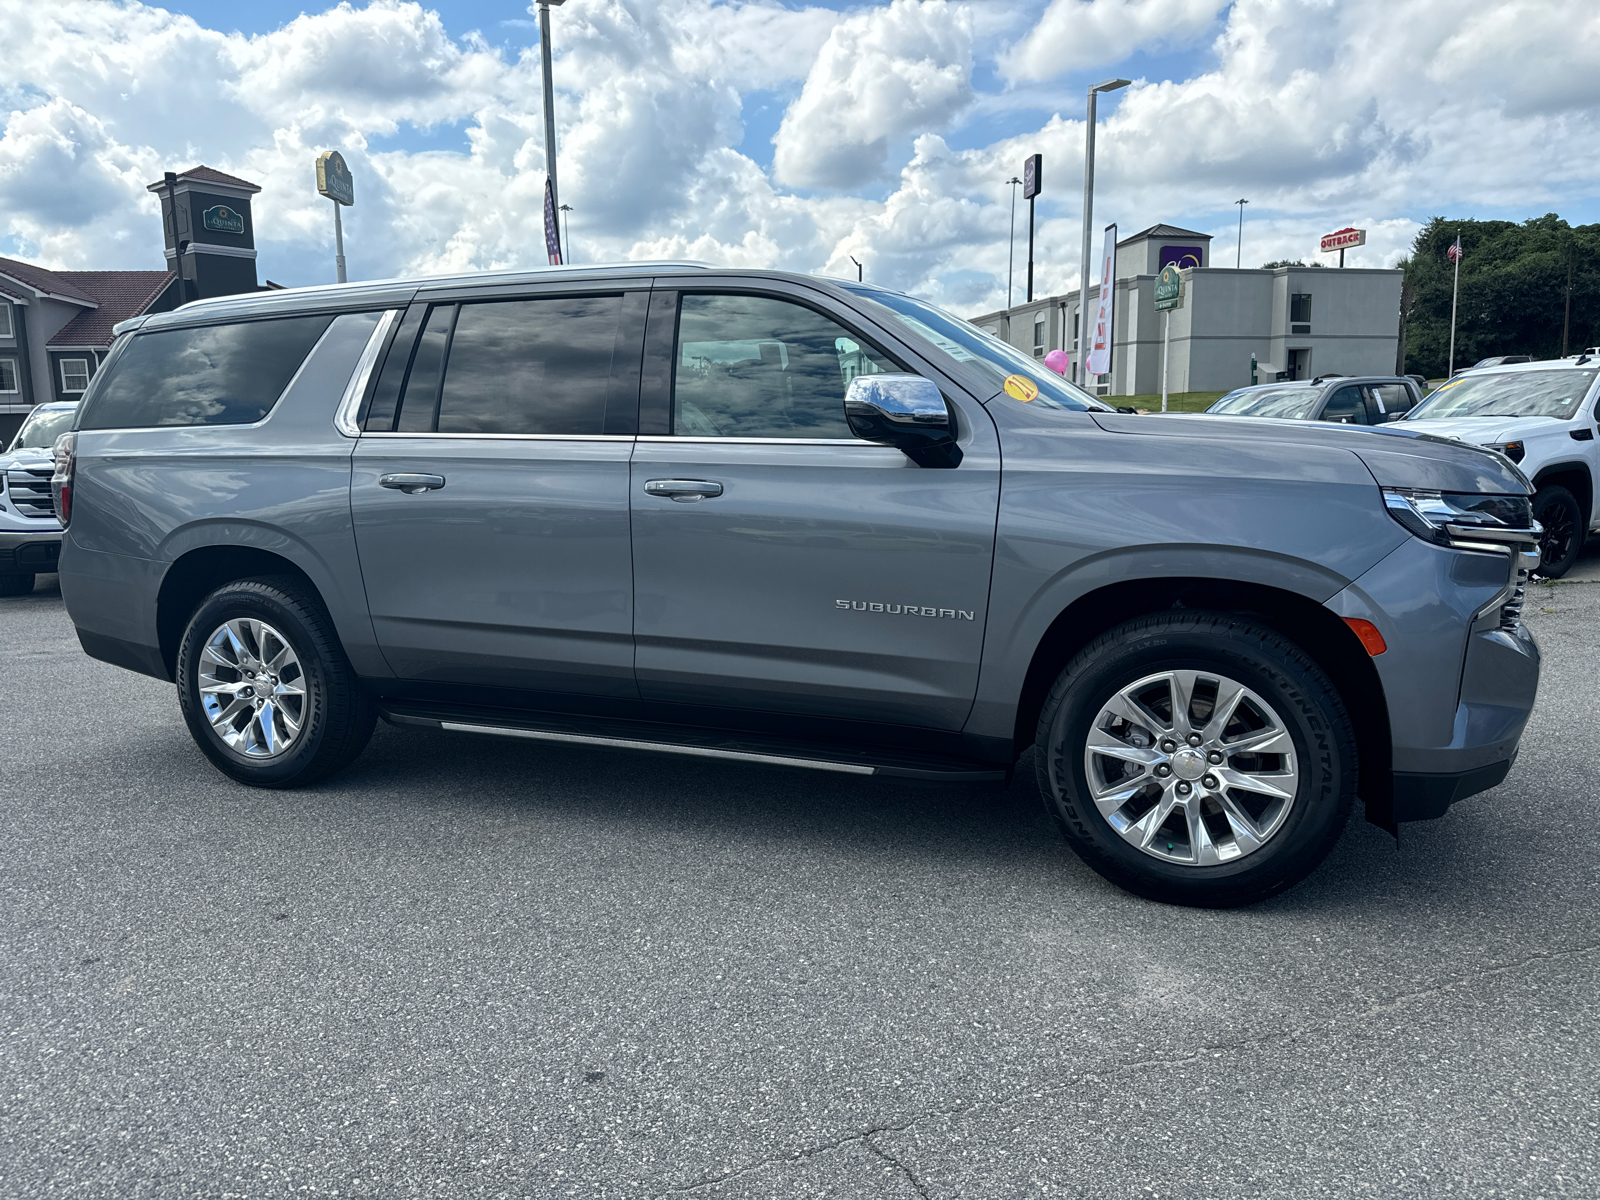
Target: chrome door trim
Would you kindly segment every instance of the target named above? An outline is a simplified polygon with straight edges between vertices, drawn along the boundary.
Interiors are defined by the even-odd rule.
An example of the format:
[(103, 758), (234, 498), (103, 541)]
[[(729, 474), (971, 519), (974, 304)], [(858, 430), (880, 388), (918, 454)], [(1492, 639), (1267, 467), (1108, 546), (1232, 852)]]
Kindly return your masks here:
[(877, 774), (877, 768), (872, 766), (754, 752), (734, 751), (650, 741), (560, 732), (440, 721), (440, 728), (451, 731), (477, 733), (615, 748), (643, 750), (754, 763), (763, 763), (861, 775)]
[(379, 355), (389, 336), (390, 332), (403, 310), (392, 308), (384, 311), (364, 348), (336, 409), (334, 419), (335, 428), (343, 437), (358, 438), (363, 434), (355, 418)]
[(807, 438), (712, 437), (670, 435), (644, 435), (636, 438), (639, 443), (719, 445), (791, 445), (857, 446), (882, 450), (891, 448), (857, 438), (835, 439)]

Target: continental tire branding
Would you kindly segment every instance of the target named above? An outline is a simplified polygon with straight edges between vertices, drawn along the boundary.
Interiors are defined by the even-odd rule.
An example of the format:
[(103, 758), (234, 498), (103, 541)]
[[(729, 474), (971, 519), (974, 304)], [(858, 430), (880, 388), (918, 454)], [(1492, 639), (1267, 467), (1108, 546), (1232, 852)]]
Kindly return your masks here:
[(926, 618), (937, 618), (975, 621), (975, 611), (914, 605), (839, 599), (835, 601), (836, 608), (840, 610), (915, 616)]

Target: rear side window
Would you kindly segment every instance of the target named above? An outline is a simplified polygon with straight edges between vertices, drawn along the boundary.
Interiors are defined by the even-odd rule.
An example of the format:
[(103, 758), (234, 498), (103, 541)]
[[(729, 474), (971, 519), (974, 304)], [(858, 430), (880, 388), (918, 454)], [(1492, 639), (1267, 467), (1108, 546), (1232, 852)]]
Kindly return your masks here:
[(1410, 390), (1402, 384), (1373, 385), (1372, 390), (1380, 400), (1384, 412), (1390, 414), (1408, 411), (1412, 406)]
[[(604, 434), (622, 323), (623, 295), (605, 295), (468, 302), (433, 306), (422, 321), (408, 362), (394, 354), (386, 365), (365, 428), (369, 432), (432, 432), (462, 434), (576, 436)], [(399, 347), (406, 332), (404, 327), (395, 342)]]
[(309, 316), (167, 330), (137, 334), (115, 360), (90, 400), (79, 427), (86, 430), (172, 426), (253, 424), (267, 415), (305, 358), (333, 320), (333, 314)]

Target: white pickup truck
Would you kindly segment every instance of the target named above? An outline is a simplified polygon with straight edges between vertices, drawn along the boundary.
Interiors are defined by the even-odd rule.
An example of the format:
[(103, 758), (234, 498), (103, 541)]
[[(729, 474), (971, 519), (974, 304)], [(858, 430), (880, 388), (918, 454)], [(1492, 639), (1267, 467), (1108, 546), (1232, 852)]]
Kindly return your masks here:
[(1533, 515), (1543, 528), (1540, 575), (1557, 579), (1572, 567), (1589, 531), (1600, 526), (1596, 480), (1600, 475), (1600, 421), (1596, 411), (1600, 396), (1600, 358), (1592, 352), (1558, 360), (1504, 365), (1466, 372), (1447, 381), (1399, 423), (1383, 427), (1386, 431), (1429, 434), (1491, 447), (1515, 462), (1534, 485)]
[(45, 403), (35, 408), (10, 444), (0, 454), (0, 597), (32, 593), (36, 574), (56, 571), (62, 532), (55, 515), (50, 487), (52, 445), (58, 436), (70, 428), (78, 401)]

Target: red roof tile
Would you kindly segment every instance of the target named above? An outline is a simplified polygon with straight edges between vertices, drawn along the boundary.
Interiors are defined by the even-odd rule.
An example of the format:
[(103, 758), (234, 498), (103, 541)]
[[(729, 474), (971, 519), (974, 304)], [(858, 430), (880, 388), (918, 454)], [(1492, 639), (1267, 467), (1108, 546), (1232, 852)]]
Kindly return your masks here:
[(99, 300), (99, 308), (79, 314), (48, 341), (49, 346), (109, 346), (113, 338), (112, 330), (117, 323), (142, 314), (162, 293), (176, 276), (169, 271), (85, 271), (87, 272), (56, 272)]
[[(177, 177), (180, 181), (187, 180), (202, 183), (210, 183), (249, 190), (252, 194), (261, 190), (259, 186), (244, 179), (215, 170), (202, 164), (183, 172), (178, 172)], [(164, 187), (164, 180), (149, 184), (147, 190), (154, 192)]]
[(63, 273), (51, 271), (26, 262), (0, 257), (0, 275), (8, 276), (20, 283), (41, 292), (92, 305), (98, 303), (95, 298), (64, 277)]

